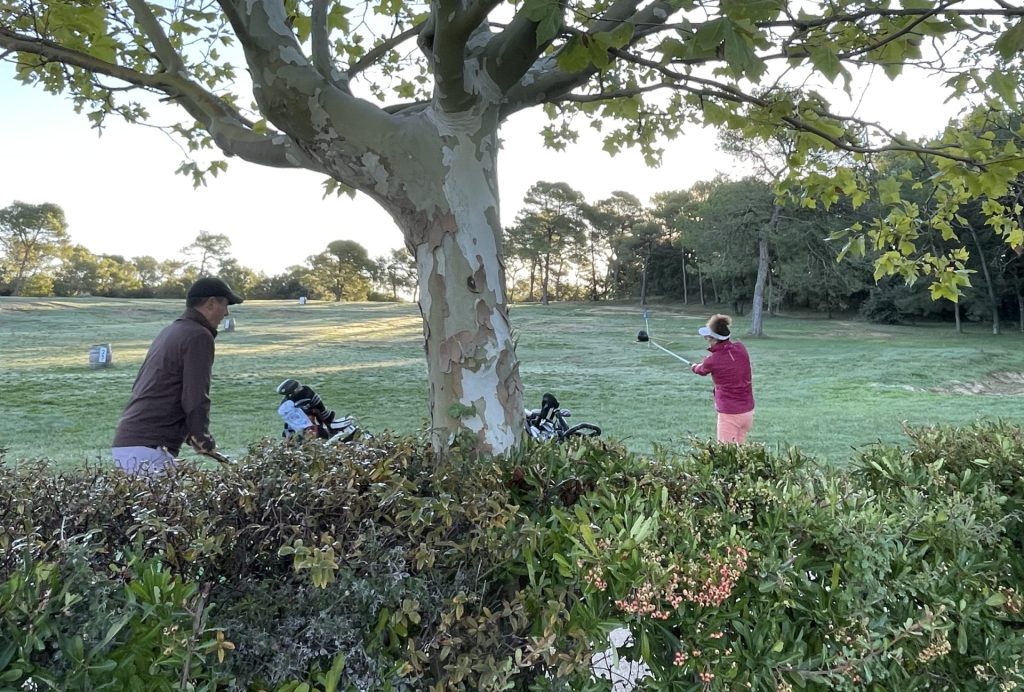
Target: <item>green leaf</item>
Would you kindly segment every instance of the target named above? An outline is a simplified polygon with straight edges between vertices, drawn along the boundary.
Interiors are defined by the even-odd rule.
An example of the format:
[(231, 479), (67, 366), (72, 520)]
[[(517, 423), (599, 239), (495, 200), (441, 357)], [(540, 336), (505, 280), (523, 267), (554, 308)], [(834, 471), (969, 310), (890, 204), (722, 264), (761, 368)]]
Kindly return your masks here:
[(813, 47), (810, 52), (810, 60), (814, 67), (831, 81), (832, 83), (841, 72), (842, 66), (834, 46), (828, 45)]
[(901, 185), (900, 181), (893, 177), (889, 177), (881, 180), (877, 183), (880, 201), (883, 204), (898, 204), (901, 200)]
[(1006, 72), (999, 70), (994, 70), (988, 77), (988, 83), (993, 89), (1008, 106), (1016, 108), (1018, 102), (1017, 97), (1018, 78), (1014, 73)]
[(735, 74), (743, 74), (755, 81), (765, 70), (764, 63), (756, 55), (751, 37), (732, 22), (727, 22), (723, 25), (724, 41), (724, 57), (733, 70)]
[(1010, 60), (1024, 48), (1024, 20), (1022, 20), (1001, 35), (995, 42), (995, 48), (1000, 55), (1005, 60)]
[(599, 551), (591, 528), (588, 523), (582, 523), (580, 526), (580, 530), (585, 543), (590, 550), (596, 553)]
[(584, 45), (586, 46), (589, 58), (592, 64), (600, 69), (605, 69), (611, 64), (611, 60), (607, 48), (602, 46), (600, 41), (595, 40), (594, 37), (583, 36)]
[(6, 647), (0, 650), (0, 670), (4, 670), (12, 659), (17, 649), (17, 645), (14, 641), (10, 641)]
[(1002, 593), (996, 592), (988, 597), (985, 601), (985, 605), (992, 607), (996, 607), (1001, 606), (1007, 601), (1005, 597)]
[(589, 54), (586, 46), (581, 39), (585, 37), (578, 36), (574, 36), (558, 54), (557, 61), (558, 66), (567, 72), (577, 72), (583, 70), (588, 67), (590, 63)]
[(727, 20), (723, 18), (717, 18), (703, 24), (697, 31), (692, 42), (699, 50), (706, 51), (716, 48), (723, 43), (725, 35), (725, 27)]
[(15, 667), (9, 669), (1, 674), (0, 675), (0, 681), (5, 682), (13, 682), (19, 680), (22, 676), (22, 669)]
[(635, 28), (631, 23), (622, 23), (610, 33), (610, 45), (614, 48), (622, 48), (628, 45), (634, 36)]
[(552, 556), (553, 560), (558, 564), (560, 577), (571, 577), (573, 572), (571, 566), (567, 559), (562, 555), (558, 553), (554, 553)]
[(553, 14), (547, 17), (538, 24), (536, 37), (538, 47), (548, 42), (556, 36), (561, 27), (561, 17)]

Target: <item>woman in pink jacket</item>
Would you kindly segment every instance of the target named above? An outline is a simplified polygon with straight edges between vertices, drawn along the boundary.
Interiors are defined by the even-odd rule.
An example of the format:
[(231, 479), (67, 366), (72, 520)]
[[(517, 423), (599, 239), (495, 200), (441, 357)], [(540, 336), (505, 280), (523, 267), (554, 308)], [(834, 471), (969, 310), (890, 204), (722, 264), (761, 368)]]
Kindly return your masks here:
[(751, 366), (748, 352), (742, 343), (731, 341), (731, 317), (716, 313), (697, 332), (707, 340), (710, 353), (702, 362), (693, 364), (690, 370), (701, 376), (711, 375), (714, 385), (715, 408), (718, 413), (717, 428), (717, 438), (719, 442), (743, 443), (752, 425), (754, 409)]

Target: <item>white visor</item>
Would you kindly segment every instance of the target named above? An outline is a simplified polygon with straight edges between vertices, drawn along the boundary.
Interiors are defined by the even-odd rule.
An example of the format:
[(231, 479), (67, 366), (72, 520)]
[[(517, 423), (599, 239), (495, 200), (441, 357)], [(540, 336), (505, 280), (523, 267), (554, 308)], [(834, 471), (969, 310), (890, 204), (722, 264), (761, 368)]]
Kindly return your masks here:
[(711, 337), (721, 341), (727, 340), (731, 337), (721, 335), (714, 332), (709, 328), (705, 326), (706, 327), (702, 327), (698, 330), (698, 334), (703, 337)]

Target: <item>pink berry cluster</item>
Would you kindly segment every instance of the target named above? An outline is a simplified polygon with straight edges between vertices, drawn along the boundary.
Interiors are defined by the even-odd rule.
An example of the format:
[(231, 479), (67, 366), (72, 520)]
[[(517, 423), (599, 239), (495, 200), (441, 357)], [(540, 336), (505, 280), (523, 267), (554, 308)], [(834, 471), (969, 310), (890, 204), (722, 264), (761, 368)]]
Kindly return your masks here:
[(690, 573), (682, 577), (683, 588), (680, 593), (685, 600), (704, 607), (720, 605), (728, 599), (740, 576), (746, 570), (748, 555), (746, 549), (741, 546), (734, 547), (728, 546), (725, 559), (717, 559), (711, 556), (707, 557), (705, 563), (707, 570), (704, 577), (700, 578), (700, 564), (696, 563)]
[[(659, 620), (667, 620), (670, 615), (670, 611), (661, 608), (660, 604), (667, 600), (671, 603), (671, 591), (667, 588), (663, 591), (648, 583), (632, 591), (628, 598), (615, 600), (615, 605), (620, 611), (634, 615), (647, 616)], [(675, 582), (670, 582), (670, 586)]]
[(1020, 615), (1024, 609), (1024, 595), (1017, 593), (1012, 587), (1000, 587), (999, 592), (1005, 597), (1004, 606), (1006, 611), (1014, 615)]
[(600, 566), (594, 566), (585, 572), (583, 577), (584, 581), (596, 590), (603, 591), (607, 589), (607, 583), (603, 578), (602, 571)]
[(651, 618), (657, 620), (667, 620), (673, 610), (677, 610), (684, 601), (706, 607), (720, 605), (728, 599), (740, 577), (747, 567), (748, 552), (741, 546), (728, 546), (724, 559), (709, 555), (703, 562), (692, 562), (683, 568), (673, 564), (663, 569), (667, 577), (662, 585), (657, 585), (650, 579), (632, 591), (627, 598), (616, 600), (615, 605), (622, 612)]

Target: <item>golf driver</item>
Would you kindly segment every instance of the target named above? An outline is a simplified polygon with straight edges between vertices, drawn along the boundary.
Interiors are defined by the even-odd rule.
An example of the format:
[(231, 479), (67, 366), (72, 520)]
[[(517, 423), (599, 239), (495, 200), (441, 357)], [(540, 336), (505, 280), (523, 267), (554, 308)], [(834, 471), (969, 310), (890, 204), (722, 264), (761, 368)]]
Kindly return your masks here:
[(668, 354), (676, 358), (684, 363), (688, 365), (692, 365), (692, 362), (668, 349), (663, 347), (652, 340), (648, 337), (647, 341), (652, 345), (658, 348)]
[(649, 331), (649, 325), (647, 311), (645, 308), (644, 313), (645, 329), (640, 330), (637, 335), (637, 341), (641, 343), (648, 343), (683, 362), (688, 365), (692, 365), (692, 362), (683, 357), (660, 345), (650, 338)]

